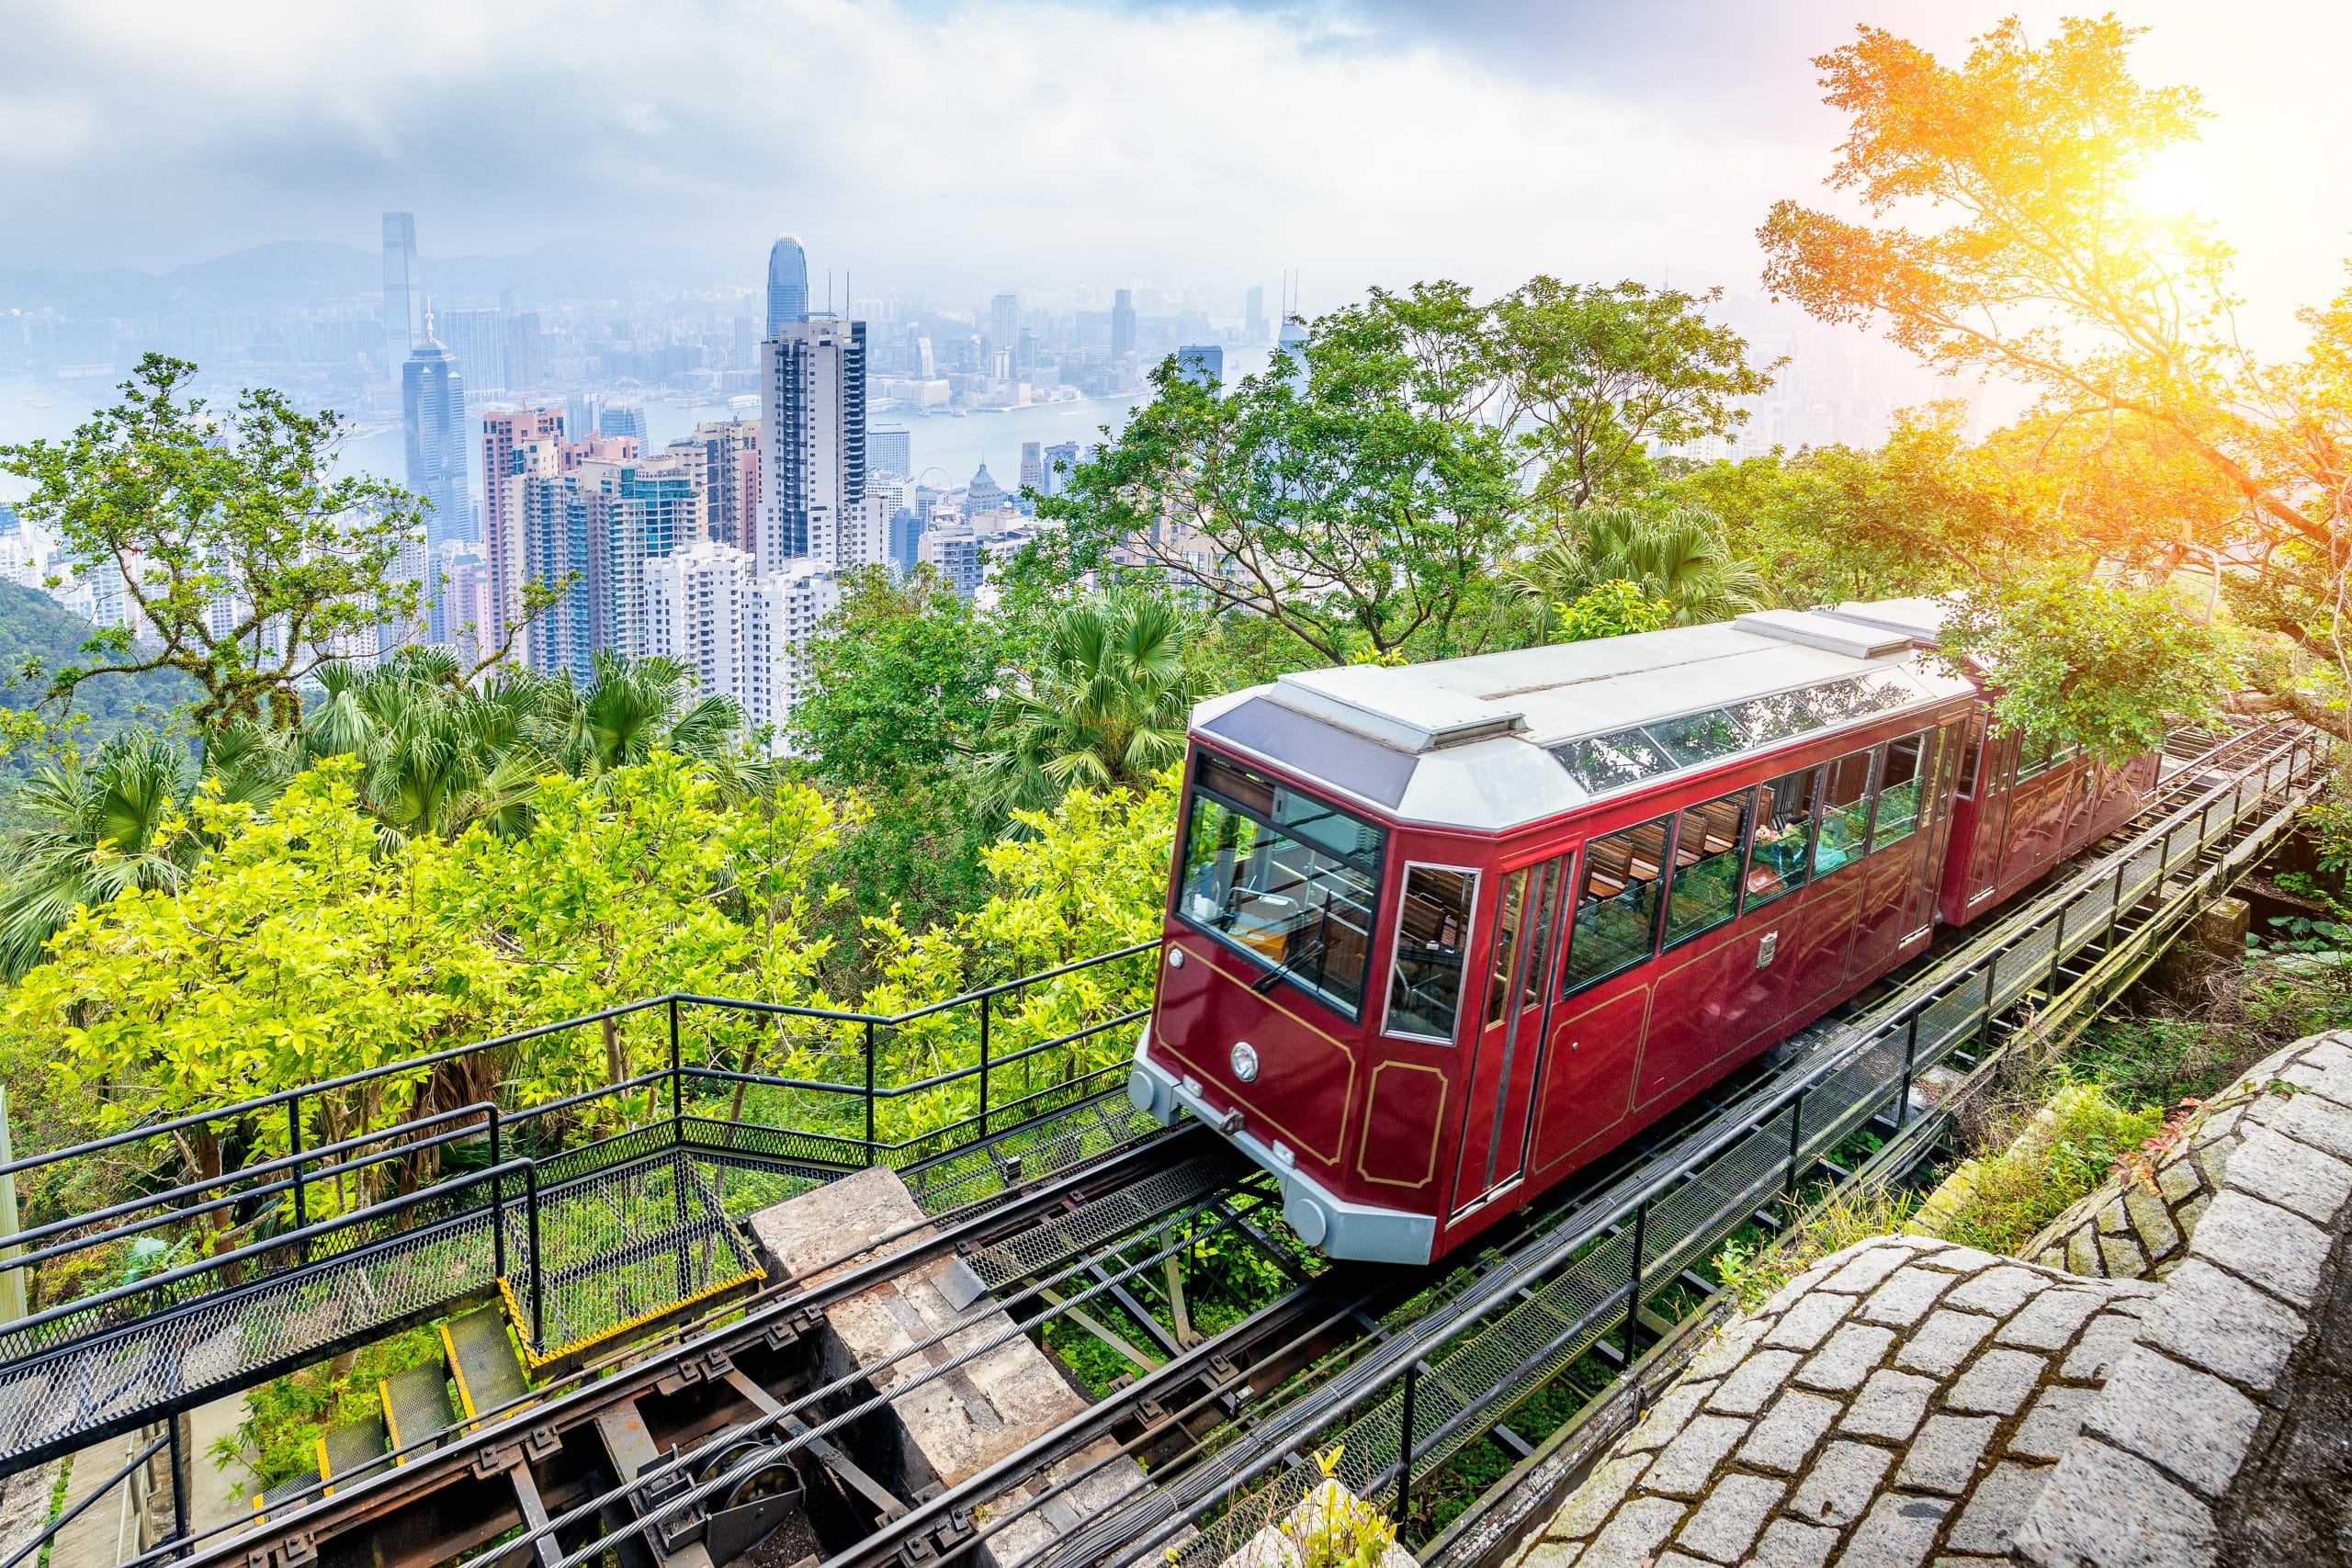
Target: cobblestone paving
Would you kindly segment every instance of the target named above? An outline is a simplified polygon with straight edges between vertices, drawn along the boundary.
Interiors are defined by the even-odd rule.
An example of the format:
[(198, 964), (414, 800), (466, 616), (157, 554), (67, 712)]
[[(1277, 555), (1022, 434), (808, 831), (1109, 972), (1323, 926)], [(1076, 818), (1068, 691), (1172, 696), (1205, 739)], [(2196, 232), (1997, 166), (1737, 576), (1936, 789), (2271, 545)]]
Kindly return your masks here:
[[(2158, 1566), (2217, 1562), (2222, 1521), (2245, 1511), (2249, 1455), (2282, 1448), (2276, 1400), (2324, 1292), (2335, 1281), (2329, 1258), (2352, 1207), (2352, 1034), (2303, 1041), (2258, 1065), (2206, 1118), (2154, 1175), (2187, 1168), (2159, 1208), (2177, 1239), (2158, 1247), (2131, 1221), (2139, 1263), (2098, 1249), (2092, 1277), (1919, 1236), (1876, 1237), (1820, 1261), (1711, 1344), (1515, 1559), (1514, 1568), (1689, 1568), (1747, 1563), (1787, 1568), (1977, 1568), (1996, 1562)], [(2038, 1251), (2065, 1257), (2075, 1235), (2098, 1236), (2109, 1201), (2133, 1206), (2113, 1190), (2088, 1199)]]

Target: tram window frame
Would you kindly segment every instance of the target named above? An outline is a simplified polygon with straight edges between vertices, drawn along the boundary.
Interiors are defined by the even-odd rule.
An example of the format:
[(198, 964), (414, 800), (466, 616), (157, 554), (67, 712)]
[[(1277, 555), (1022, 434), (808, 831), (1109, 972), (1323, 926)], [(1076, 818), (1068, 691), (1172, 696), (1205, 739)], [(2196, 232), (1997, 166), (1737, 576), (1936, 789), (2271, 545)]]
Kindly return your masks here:
[[(1813, 881), (1812, 863), (1817, 834), (1826, 764), (1815, 763), (1780, 774), (1757, 785), (1758, 806), (1750, 820), (1751, 852), (1743, 874), (1741, 913), (1764, 907), (1800, 890)], [(1791, 881), (1786, 864), (1777, 868), (1778, 885), (1766, 889), (1756, 886), (1757, 850), (1763, 848), (1761, 829), (1766, 813), (1763, 808), (1765, 795), (1784, 784), (1796, 779), (1805, 780), (1804, 843), (1793, 863), (1798, 874)]]
[[(1928, 806), (1928, 790), (1936, 766), (1939, 730), (1928, 728), (1891, 739), (1880, 748), (1881, 759), (1874, 781), (1872, 815), (1865, 852), (1873, 853), (1908, 840), (1918, 831)], [(1887, 821), (1881, 807), (1889, 786), (1885, 779), (1894, 761), (1895, 750), (1907, 743), (1916, 747), (1909, 783), (1912, 788), (1909, 817), (1901, 832), (1889, 837), (1881, 833)]]
[[(1738, 918), (1740, 891), (1752, 834), (1756, 792), (1754, 786), (1747, 786), (1682, 809), (1679, 814), (1670, 856), (1674, 863), (1668, 874), (1661, 925), (1661, 953), (1713, 931)], [(1677, 928), (1676, 902), (1685, 874), (1713, 863), (1727, 863), (1730, 872), (1723, 886), (1723, 904), (1687, 927)], [(1695, 813), (1729, 804), (1739, 813), (1735, 840), (1727, 850), (1705, 852), (1687, 864), (1682, 862), (1682, 835)]]
[[(1460, 1032), (1464, 994), (1469, 986), (1471, 961), (1477, 949), (1477, 915), (1485, 878), (1481, 868), (1407, 860), (1399, 868), (1398, 895), (1389, 934), (1389, 966), (1382, 1012), (1381, 1034), (1385, 1037), (1446, 1046), (1456, 1045)], [(1462, 941), (1455, 955), (1453, 998), (1444, 1005), (1451, 1017), (1451, 1028), (1442, 1036), (1397, 1026), (1397, 987), (1405, 982), (1400, 964), (1405, 955), (1404, 920), (1417, 871), (1466, 878), (1466, 890), (1463, 898), (1464, 922)], [(1424, 958), (1430, 949), (1419, 949)]]
[[(1670, 812), (1610, 832), (1589, 836), (1579, 853), (1573, 886), (1573, 903), (1564, 922), (1566, 950), (1562, 961), (1560, 998), (1567, 998), (1656, 958), (1666, 889), (1671, 873), (1677, 814)], [(1609, 968), (1580, 976), (1576, 971), (1579, 935), (1583, 935), (1588, 887), (1592, 874), (1596, 850), (1613, 840), (1629, 840), (1647, 828), (1660, 830), (1660, 863), (1646, 883), (1654, 891), (1646, 915), (1647, 940)], [(1612, 901), (1636, 884), (1631, 876), (1620, 885), (1620, 891), (1595, 904)], [(1626, 864), (1631, 871), (1630, 843)]]
[(2048, 740), (2037, 741), (2029, 736), (2020, 736), (2014, 776), (2016, 782), (2021, 784), (2048, 771), (2058, 763), (2055, 747)]
[[(1184, 803), (1170, 911), (1180, 921), (1239, 954), (1265, 973), (1275, 975), (1351, 1023), (1361, 1023), (1366, 1012), (1385, 885), (1385, 863), (1391, 835), (1387, 827), (1260, 769), (1206, 750), (1198, 752), (1191, 773), (1191, 790)], [(1320, 960), (1310, 966), (1290, 954), (1286, 932), (1281, 959), (1192, 912), (1186, 906), (1194, 875), (1193, 848), (1203, 801), (1330, 863), (1357, 881), (1363, 904), (1360, 966), (1351, 976), (1330, 966), (1328, 938)], [(1357, 847), (1348, 851), (1299, 829), (1310, 819), (1284, 822), (1278, 818), (1280, 796), (1285, 794), (1358, 829)], [(1225, 772), (1262, 789), (1267, 802), (1261, 807), (1238, 800), (1212, 781)], [(1354, 930), (1346, 920), (1332, 921), (1328, 891), (1318, 921)], [(1325, 983), (1332, 978), (1354, 984), (1354, 998)], [(1374, 840), (1368, 853), (1363, 840), (1367, 834)]]
[[(1875, 745), (1838, 758), (1825, 765), (1821, 793), (1815, 806), (1816, 825), (1813, 838), (1813, 880), (1819, 880), (1863, 859), (1868, 854), (1876, 815), (1876, 805), (1884, 767), (1884, 747)], [(1850, 827), (1859, 809), (1859, 828), (1841, 845), (1842, 857), (1833, 865), (1824, 865), (1833, 811)], [(1852, 800), (1841, 807), (1831, 799), (1839, 790), (1842, 774), (1850, 779), (1850, 769), (1860, 772), (1860, 784)]]
[(1989, 738), (1982, 725), (1967, 724), (1961, 744), (1962, 749), (1954, 790), (1954, 799), (1973, 801), (1983, 758)]

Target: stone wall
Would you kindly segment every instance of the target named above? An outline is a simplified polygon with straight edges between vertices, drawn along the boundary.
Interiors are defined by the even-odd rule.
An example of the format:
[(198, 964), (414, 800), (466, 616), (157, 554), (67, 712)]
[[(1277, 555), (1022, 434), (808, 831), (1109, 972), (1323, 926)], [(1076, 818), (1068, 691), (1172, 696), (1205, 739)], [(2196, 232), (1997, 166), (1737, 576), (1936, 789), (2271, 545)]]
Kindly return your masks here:
[(1820, 1261), (1710, 1346), (1516, 1558), (1517, 1568), (1705, 1568), (1705, 1564), (1969, 1568), (2016, 1561), (2073, 1568), (2352, 1561), (2352, 1540), (2323, 1540), (2352, 1490), (2352, 1035), (2307, 1040), (2258, 1064), (2210, 1106), (2145, 1174), (2096, 1191), (2035, 1239), (2031, 1263), (1917, 1236), (1876, 1237)]

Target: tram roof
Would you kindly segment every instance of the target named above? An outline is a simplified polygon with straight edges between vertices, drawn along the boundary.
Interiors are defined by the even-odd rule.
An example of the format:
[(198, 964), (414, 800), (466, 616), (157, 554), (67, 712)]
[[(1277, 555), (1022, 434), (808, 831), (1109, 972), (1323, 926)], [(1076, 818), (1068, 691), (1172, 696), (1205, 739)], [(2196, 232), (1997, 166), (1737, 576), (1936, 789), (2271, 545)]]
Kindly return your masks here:
[(1218, 743), (1257, 754), (1409, 819), (1495, 831), (1540, 819), (1604, 795), (1932, 704), (1971, 690), (1969, 682), (1920, 657), (1941, 626), (1946, 607), (1931, 599), (1846, 603), (1831, 610), (1756, 612), (1733, 621), (1393, 668), (1351, 666), (1301, 672), (1199, 705), (1193, 724)]

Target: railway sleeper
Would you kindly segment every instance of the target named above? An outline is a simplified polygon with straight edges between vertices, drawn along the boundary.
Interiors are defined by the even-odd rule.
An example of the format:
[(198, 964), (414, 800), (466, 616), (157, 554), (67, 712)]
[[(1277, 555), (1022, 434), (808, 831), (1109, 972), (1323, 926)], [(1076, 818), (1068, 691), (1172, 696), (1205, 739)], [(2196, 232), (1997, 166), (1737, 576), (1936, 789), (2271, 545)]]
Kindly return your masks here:
[[(1015, 1322), (1002, 1308), (974, 1311), (986, 1296), (967, 1266), (950, 1257), (904, 1272), (829, 1308), (818, 1337), (818, 1373), (829, 1382), (861, 1375), (884, 1403), (854, 1427), (858, 1464), (878, 1485), (919, 1502), (940, 1496), (1086, 1413), (1088, 1400), (1026, 1335), (1004, 1336)], [(797, 1276), (854, 1247), (861, 1237), (921, 1223), (922, 1215), (896, 1173), (879, 1166), (752, 1214), (747, 1224), (764, 1251)], [(976, 1568), (1009, 1568), (1044, 1551), (1094, 1513), (1144, 1484), (1143, 1471), (1106, 1437), (1012, 1487), (995, 1506), (1004, 1509), (1091, 1468), (1048, 1507), (1032, 1509), (963, 1558)], [(952, 1510), (944, 1517), (927, 1515), (899, 1536), (898, 1556), (912, 1568), (964, 1545), (971, 1519)], [(944, 1332), (940, 1343), (914, 1348)]]

